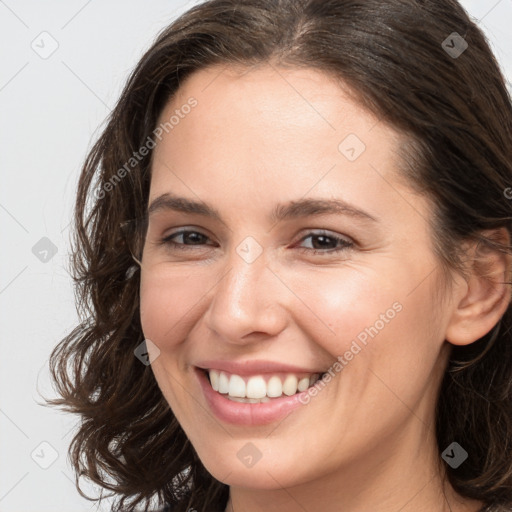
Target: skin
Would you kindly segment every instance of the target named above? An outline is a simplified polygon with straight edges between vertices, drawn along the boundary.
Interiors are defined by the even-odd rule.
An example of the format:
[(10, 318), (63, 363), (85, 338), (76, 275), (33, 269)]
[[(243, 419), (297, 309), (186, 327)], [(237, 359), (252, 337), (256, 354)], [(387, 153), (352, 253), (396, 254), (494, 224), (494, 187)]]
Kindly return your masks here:
[[(265, 65), (249, 69), (211, 67), (192, 74), (160, 115), (164, 122), (192, 96), (199, 103), (159, 141), (154, 151), (149, 203), (165, 192), (207, 202), (221, 213), (222, 222), (199, 215), (166, 210), (151, 215), (141, 271), (141, 318), (144, 333), (161, 351), (151, 365), (160, 388), (209, 473), (230, 486), (229, 510), (249, 512), (264, 511), (424, 512), (439, 511), (477, 512), (483, 504), (456, 495), (448, 484), (442, 487), (443, 465), (434, 435), (434, 405), (451, 345), (470, 343), (487, 333), (505, 311), (511, 296), (456, 275), (453, 288), (442, 297), (440, 265), (433, 253), (429, 227), (430, 203), (400, 182), (398, 173), (400, 134), (365, 110), (325, 74), (309, 69), (284, 69)], [(192, 370), (200, 359), (263, 360), (279, 361), (304, 367), (328, 369), (366, 327), (371, 327), (396, 301), (403, 307), (316, 396), (278, 423), (250, 428), (224, 423), (212, 415)], [(273, 223), (266, 218), (275, 204), (304, 198), (341, 198), (376, 217), (378, 222), (364, 222), (338, 214), (316, 215)], [(189, 251), (180, 251), (156, 242), (185, 226), (206, 236), (200, 246), (176, 236), (174, 242), (188, 245)], [(354, 242), (355, 246), (334, 254), (316, 243), (319, 229)], [(346, 135), (355, 133), (367, 148), (352, 163), (337, 148)], [(247, 263), (235, 249), (248, 235), (254, 238), (264, 251), (253, 263)], [(251, 469), (242, 464), (236, 454), (249, 441), (261, 452), (261, 458)], [(498, 275), (511, 262), (494, 257)], [(312, 254), (313, 246), (325, 254)]]

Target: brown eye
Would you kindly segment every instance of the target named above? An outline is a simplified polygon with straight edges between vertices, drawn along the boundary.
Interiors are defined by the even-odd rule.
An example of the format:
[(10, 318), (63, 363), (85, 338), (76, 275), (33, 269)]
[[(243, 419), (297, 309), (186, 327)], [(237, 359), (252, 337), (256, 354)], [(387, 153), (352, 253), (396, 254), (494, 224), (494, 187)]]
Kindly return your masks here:
[(354, 243), (331, 233), (319, 232), (321, 233), (311, 233), (301, 239), (301, 243), (308, 239), (311, 239), (311, 247), (301, 247), (301, 250), (314, 253), (315, 254), (331, 254), (346, 250), (354, 246)]
[(200, 246), (205, 244), (210, 239), (205, 234), (192, 230), (180, 230), (165, 237), (159, 242), (163, 245), (170, 246), (174, 250), (188, 250), (193, 248), (193, 246)]

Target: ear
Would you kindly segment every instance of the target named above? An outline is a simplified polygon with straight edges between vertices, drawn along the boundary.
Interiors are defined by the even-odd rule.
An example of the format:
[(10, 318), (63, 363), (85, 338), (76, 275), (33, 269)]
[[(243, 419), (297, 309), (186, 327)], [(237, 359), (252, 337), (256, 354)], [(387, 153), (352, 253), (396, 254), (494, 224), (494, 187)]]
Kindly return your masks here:
[[(487, 334), (499, 321), (511, 303), (511, 290), (510, 286), (512, 263), (512, 256), (499, 251), (481, 243), (473, 242), (467, 251), (468, 259), (467, 264), (468, 278), (461, 284), (454, 287), (455, 307), (447, 328), (445, 339), (455, 345), (466, 345), (476, 341)], [(481, 234), (510, 248), (510, 234), (506, 228), (483, 231)]]

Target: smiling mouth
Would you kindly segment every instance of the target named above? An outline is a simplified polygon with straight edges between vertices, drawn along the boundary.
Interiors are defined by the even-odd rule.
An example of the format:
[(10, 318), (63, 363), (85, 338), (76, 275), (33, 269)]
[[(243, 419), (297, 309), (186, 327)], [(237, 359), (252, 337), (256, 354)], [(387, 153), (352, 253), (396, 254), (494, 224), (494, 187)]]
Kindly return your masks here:
[(314, 385), (323, 375), (319, 373), (309, 374), (281, 373), (265, 374), (261, 374), (250, 376), (242, 376), (224, 371), (212, 369), (202, 370), (206, 375), (209, 382), (213, 390), (223, 395), (230, 400), (243, 403), (265, 403), (283, 397), (289, 397), (306, 390)]

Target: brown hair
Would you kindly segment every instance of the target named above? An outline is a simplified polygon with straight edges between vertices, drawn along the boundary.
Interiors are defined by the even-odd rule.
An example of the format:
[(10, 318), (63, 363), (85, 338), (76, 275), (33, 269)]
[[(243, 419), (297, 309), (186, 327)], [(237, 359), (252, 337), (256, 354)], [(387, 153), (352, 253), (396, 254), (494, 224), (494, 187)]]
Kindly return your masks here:
[[(482, 231), (503, 227), (512, 234), (511, 202), (505, 192), (512, 183), (512, 108), (501, 71), (481, 31), (455, 0), (210, 0), (192, 8), (163, 31), (135, 67), (104, 130), (87, 157), (80, 176), (75, 210), (72, 266), (78, 309), (85, 320), (52, 351), (50, 366), (60, 397), (48, 402), (80, 415), (83, 420), (69, 448), (78, 481), (80, 474), (118, 495), (114, 510), (134, 510), (141, 504), (148, 510), (152, 498), (181, 512), (193, 507), (199, 511), (225, 510), (229, 488), (212, 477), (202, 464), (159, 389), (151, 369), (134, 357), (134, 350), (143, 340), (139, 308), (139, 278), (129, 248), (138, 230), (122, 230), (128, 221), (145, 216), (151, 172), (151, 155), (126, 165), (137, 151), (152, 138), (160, 114), (187, 75), (213, 64), (249, 66), (273, 62), (277, 65), (318, 69), (348, 85), (363, 105), (406, 136), (409, 143), (403, 152), (403, 175), (410, 187), (427, 194), (435, 208), (432, 226), (433, 247), (444, 270), (462, 270), (461, 241), (476, 240), (510, 254), (511, 248), (483, 236)], [(469, 452), (469, 458), (457, 469), (447, 468), (448, 481), (460, 495), (493, 505), (512, 506), (512, 309), (510, 305), (498, 324), (484, 337), (467, 346), (453, 347), (437, 405), (436, 432), (440, 452), (455, 440)], [(469, 45), (461, 55), (452, 54), (454, 31)]]

